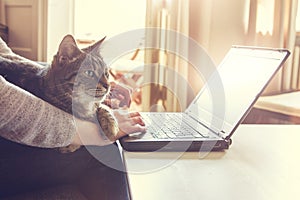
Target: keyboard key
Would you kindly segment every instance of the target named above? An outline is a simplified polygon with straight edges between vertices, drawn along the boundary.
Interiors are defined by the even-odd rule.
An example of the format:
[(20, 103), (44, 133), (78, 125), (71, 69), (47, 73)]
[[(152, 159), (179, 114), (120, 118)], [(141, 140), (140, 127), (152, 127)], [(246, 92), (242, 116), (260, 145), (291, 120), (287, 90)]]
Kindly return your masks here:
[(186, 138), (184, 139), (191, 138), (206, 138), (213, 137), (206, 127), (203, 126), (192, 120), (189, 116), (182, 113), (151, 113), (146, 114), (142, 115), (142, 116), (145, 123), (148, 129), (155, 138), (165, 139), (170, 138), (172, 139), (177, 138)]

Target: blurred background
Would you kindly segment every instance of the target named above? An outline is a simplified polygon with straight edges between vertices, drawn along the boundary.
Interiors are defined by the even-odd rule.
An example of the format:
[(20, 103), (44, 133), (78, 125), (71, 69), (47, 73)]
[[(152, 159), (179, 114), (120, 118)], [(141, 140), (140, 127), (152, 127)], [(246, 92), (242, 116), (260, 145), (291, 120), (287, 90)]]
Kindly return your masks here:
[[(299, 59), (300, 55), (300, 23), (298, 15), (298, 0), (283, 1), (279, 0), (229, 0), (223, 1), (213, 0), (64, 0), (0, 0), (0, 29), (1, 37), (5, 38), (14, 52), (33, 60), (51, 62), (53, 56), (56, 52), (59, 44), (64, 35), (73, 34), (81, 47), (86, 46), (107, 35), (107, 40), (125, 32), (146, 27), (155, 27), (168, 30), (173, 30), (191, 39), (204, 49), (214, 63), (218, 65), (232, 45), (249, 45), (290, 49), (292, 53), (282, 70), (278, 72), (257, 102), (246, 119), (244, 123), (300, 123), (300, 79)], [(173, 43), (178, 52), (183, 49), (191, 56), (189, 44), (183, 43), (177, 38), (172, 38), (162, 32), (158, 33), (155, 37), (145, 31), (145, 35), (138, 39), (140, 41), (135, 50), (121, 56), (110, 66), (113, 79), (127, 85), (133, 89), (133, 109), (141, 111), (181, 111), (186, 108), (205, 82), (202, 76), (188, 60), (178, 56), (175, 52), (163, 51), (159, 48), (144, 50), (140, 44), (147, 42), (158, 43), (158, 47), (165, 47)], [(184, 79), (186, 83), (173, 76), (174, 72)], [(171, 85), (177, 86), (170, 90)]]

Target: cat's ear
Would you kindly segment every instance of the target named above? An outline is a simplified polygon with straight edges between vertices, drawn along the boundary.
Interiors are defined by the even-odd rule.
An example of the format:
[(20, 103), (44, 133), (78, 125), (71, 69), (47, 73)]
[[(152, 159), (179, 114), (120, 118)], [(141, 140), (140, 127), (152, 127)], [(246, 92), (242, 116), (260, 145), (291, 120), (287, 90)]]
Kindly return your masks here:
[(84, 52), (94, 54), (99, 56), (100, 54), (101, 45), (105, 39), (106, 37), (106, 36), (99, 41), (95, 43), (90, 46), (83, 49), (82, 49)]
[(81, 53), (81, 51), (78, 47), (75, 40), (72, 35), (66, 35), (61, 42), (59, 46), (58, 54), (59, 58), (59, 62), (64, 63), (74, 59), (75, 58)]

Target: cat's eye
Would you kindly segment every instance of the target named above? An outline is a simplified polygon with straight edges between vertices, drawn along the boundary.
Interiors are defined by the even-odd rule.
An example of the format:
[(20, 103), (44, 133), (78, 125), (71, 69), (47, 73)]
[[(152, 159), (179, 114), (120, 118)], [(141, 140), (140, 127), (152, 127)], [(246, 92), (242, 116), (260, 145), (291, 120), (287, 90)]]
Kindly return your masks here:
[(94, 72), (90, 70), (86, 70), (88, 71), (85, 71), (85, 74), (90, 77), (93, 77), (94, 76)]

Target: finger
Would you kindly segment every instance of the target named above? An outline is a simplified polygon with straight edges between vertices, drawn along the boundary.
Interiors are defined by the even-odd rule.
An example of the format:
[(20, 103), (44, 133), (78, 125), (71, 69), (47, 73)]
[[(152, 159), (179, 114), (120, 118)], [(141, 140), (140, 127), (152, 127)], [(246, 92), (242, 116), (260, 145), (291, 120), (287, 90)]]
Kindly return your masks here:
[(139, 112), (130, 112), (129, 115), (129, 117), (133, 118), (134, 117), (141, 116)]
[(142, 119), (142, 118), (138, 116), (136, 117), (132, 117), (131, 119), (132, 125), (138, 124), (144, 126), (145, 126), (145, 124)]
[(142, 118), (140, 114), (137, 112), (132, 112), (134, 113), (123, 114), (123, 115), (118, 117), (119, 121), (122, 122), (128, 122), (133, 125), (138, 124), (145, 126), (145, 123), (144, 123)]
[(117, 83), (111, 83), (111, 91), (116, 91), (116, 92), (121, 94), (125, 96), (130, 96), (130, 95), (132, 92), (133, 91), (132, 88), (129, 87), (125, 85), (120, 83), (116, 84)]
[(146, 132), (146, 127), (142, 126), (141, 126), (137, 124), (138, 125), (133, 126), (129, 126), (131, 127), (127, 129), (121, 129), (116, 137), (117, 137), (117, 139), (133, 133), (140, 133), (138, 132), (142, 133)]
[(144, 126), (142, 126), (138, 124), (134, 126), (132, 126), (131, 131), (131, 133), (135, 133), (142, 132), (142, 133), (146, 132), (146, 127)]
[(126, 99), (125, 98), (123, 95), (119, 94), (117, 95), (117, 99), (122, 100)]
[(109, 99), (105, 99), (103, 102), (104, 104), (110, 107), (111, 107), (111, 100)]
[(115, 99), (105, 99), (103, 102), (104, 104), (113, 109), (115, 109), (119, 108), (120, 102), (119, 100)]
[(131, 103), (132, 99), (131, 101), (131, 97), (129, 93), (125, 95), (121, 93), (118, 91), (112, 91), (109, 96), (110, 99), (116, 99), (120, 101), (120, 107), (126, 106), (129, 107)]
[(127, 98), (129, 99), (125, 99), (121, 101), (120, 102), (120, 107), (126, 106), (129, 107), (130, 106), (132, 101), (131, 102), (131, 98)]
[(129, 86), (121, 83), (117, 83), (119, 84), (116, 84), (114, 88), (124, 94), (126, 94), (130, 95), (133, 91), (133, 89)]
[(120, 99), (120, 106), (125, 106), (129, 107), (131, 104), (131, 100), (132, 102), (130, 94), (126, 95), (120, 94), (116, 97), (119, 101)]
[(133, 117), (140, 116), (139, 112), (134, 111), (132, 112), (127, 109), (129, 108), (125, 106), (120, 108), (116, 110), (114, 110), (115, 117), (116, 116), (123, 118), (129, 118)]

